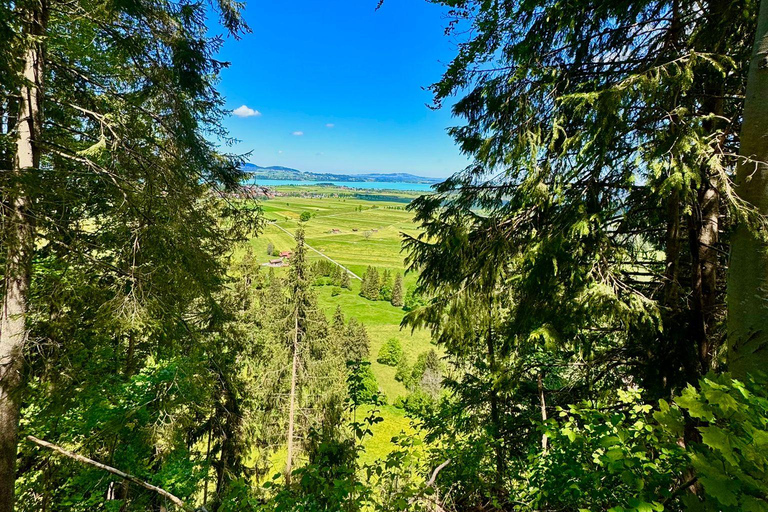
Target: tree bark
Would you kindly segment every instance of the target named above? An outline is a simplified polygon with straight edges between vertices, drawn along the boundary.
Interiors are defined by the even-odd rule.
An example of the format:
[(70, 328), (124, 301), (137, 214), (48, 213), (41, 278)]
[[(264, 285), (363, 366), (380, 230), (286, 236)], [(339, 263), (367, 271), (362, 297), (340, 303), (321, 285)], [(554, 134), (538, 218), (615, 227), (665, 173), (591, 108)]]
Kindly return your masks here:
[(715, 347), (714, 330), (716, 316), (717, 274), (719, 262), (716, 245), (719, 241), (719, 193), (708, 176), (704, 176), (698, 191), (698, 199), (692, 214), (690, 235), (692, 262), (692, 315), (692, 334), (696, 345), (697, 355), (694, 367), (689, 370), (689, 381), (694, 382), (712, 368)]
[[(537, 379), (537, 383), (539, 396), (541, 416), (542, 422), (546, 422), (547, 418), (546, 400), (544, 387), (543, 384), (543, 377), (542, 372), (539, 372)], [(547, 451), (548, 445), (548, 438), (546, 434), (542, 434), (541, 445), (543, 451)]]
[[(732, 240), (727, 292), (728, 320), (728, 358), (730, 371), (738, 378), (744, 378), (748, 372), (765, 369), (768, 364), (768, 244), (763, 240), (747, 225), (739, 223)], [(748, 73), (740, 143), (740, 157), (736, 172), (736, 191), (739, 197), (754, 207), (762, 217), (768, 213), (768, 1), (761, 1), (759, 10), (755, 44)]]
[(31, 200), (24, 186), (24, 178), (40, 167), (41, 149), (44, 48), (42, 38), (45, 34), (47, 23), (47, 6), (44, 0), (37, 0), (27, 7), (26, 33), (28, 44), (24, 54), (23, 83), (20, 89), (20, 99), (18, 121), (18, 135), (12, 173), (12, 186), (7, 217), (8, 230), (5, 234), (6, 253), (2, 306), (0, 310), (0, 512), (12, 512), (14, 507), (15, 472), (18, 438), (18, 426), (22, 385), (21, 377), (23, 350), (27, 337), (26, 319), (35, 233), (34, 223), (30, 211)]

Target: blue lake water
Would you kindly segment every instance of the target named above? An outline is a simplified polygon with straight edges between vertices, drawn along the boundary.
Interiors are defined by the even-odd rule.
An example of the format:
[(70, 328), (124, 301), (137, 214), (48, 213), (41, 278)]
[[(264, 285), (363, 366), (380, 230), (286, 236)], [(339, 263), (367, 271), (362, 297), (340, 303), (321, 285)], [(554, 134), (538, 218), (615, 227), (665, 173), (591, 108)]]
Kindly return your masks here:
[(321, 184), (331, 184), (335, 186), (366, 190), (385, 190), (408, 191), (431, 191), (430, 184), (395, 182), (366, 182), (332, 181), (304, 181), (292, 180), (264, 179), (260, 178), (251, 180), (247, 183), (273, 187), (289, 185), (304, 186)]

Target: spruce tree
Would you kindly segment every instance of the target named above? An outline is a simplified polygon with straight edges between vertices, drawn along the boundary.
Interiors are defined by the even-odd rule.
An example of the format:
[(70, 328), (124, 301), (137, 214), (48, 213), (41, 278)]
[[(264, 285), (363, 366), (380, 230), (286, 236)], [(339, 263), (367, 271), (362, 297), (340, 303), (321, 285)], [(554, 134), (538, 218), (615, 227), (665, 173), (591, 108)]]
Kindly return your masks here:
[(344, 355), (346, 361), (366, 361), (370, 354), (370, 340), (365, 325), (361, 323), (355, 318), (351, 318), (345, 330), (343, 339)]
[[(321, 420), (326, 411), (335, 408), (343, 397), (346, 373), (343, 341), (334, 335), (323, 312), (317, 304), (317, 298), (312, 287), (312, 275), (309, 266), (303, 228), (296, 231), (296, 244), (286, 285), (288, 298), (282, 315), (283, 321), (282, 335), (291, 354), (286, 431), (286, 443), (288, 450), (285, 472), (286, 482), (290, 481), (297, 450), (296, 439), (302, 437)], [(301, 410), (302, 414), (297, 418), (296, 410)], [(344, 321), (337, 317), (333, 322)]]
[(363, 276), (360, 295), (370, 300), (378, 300), (380, 289), (380, 283), (378, 270), (372, 266), (368, 266)]
[(381, 300), (390, 301), (392, 296), (392, 289), (393, 285), (391, 271), (387, 268), (385, 268), (381, 275), (379, 290), (379, 299)]
[(349, 274), (346, 270), (343, 270), (341, 274), (340, 284), (340, 288), (351, 289), (351, 283), (350, 279)]
[(403, 290), (403, 279), (401, 273), (397, 273), (395, 277), (391, 298), (391, 304), (396, 307), (402, 307), (404, 303)]

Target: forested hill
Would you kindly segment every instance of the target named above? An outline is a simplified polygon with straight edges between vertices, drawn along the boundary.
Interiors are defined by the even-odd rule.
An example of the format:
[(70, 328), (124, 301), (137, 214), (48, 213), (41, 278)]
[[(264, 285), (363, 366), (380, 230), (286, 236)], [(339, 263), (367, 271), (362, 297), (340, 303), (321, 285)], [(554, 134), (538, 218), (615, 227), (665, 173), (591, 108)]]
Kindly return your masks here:
[(250, 174), (255, 178), (304, 181), (339, 181), (362, 182), (391, 182), (431, 184), (440, 182), (440, 179), (413, 175), (408, 173), (374, 173), (350, 175), (330, 173), (317, 173), (299, 170), (291, 168), (279, 166), (274, 166), (264, 167), (247, 163), (242, 166), (242, 170)]

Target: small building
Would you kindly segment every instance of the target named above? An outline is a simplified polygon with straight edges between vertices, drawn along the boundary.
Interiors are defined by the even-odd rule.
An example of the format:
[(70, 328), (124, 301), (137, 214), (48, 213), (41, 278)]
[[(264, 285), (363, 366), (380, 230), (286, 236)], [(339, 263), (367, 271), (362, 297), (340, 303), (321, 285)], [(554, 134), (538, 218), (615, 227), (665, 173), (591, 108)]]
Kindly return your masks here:
[(358, 232), (359, 231), (358, 228), (352, 228), (353, 233), (354, 232)]
[(277, 258), (279, 259), (271, 259), (269, 262), (269, 266), (275, 267), (279, 267), (283, 265), (283, 259), (281, 258)]
[(340, 234), (342, 230), (335, 228), (331, 230), (331, 233), (336, 234)]
[(282, 251), (280, 254), (281, 258), (291, 258), (293, 253), (289, 250), (290, 251)]
[(373, 233), (380, 231), (377, 229), (373, 229), (370, 231), (375, 232)]

